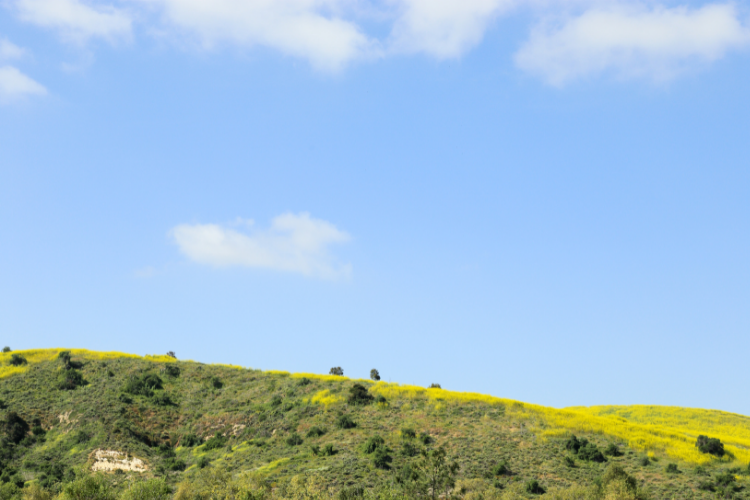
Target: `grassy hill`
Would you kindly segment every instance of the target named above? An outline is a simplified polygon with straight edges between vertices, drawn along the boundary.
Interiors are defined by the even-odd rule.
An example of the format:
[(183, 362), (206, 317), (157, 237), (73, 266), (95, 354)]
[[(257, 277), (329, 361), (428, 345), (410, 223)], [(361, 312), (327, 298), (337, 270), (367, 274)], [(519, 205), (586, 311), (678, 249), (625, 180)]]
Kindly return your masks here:
[[(125, 477), (162, 478), (169, 484), (184, 483), (208, 470), (221, 471), (230, 475), (251, 474), (268, 485), (289, 484), (294, 476), (312, 477), (338, 492), (405, 484), (424, 451), (445, 449), (448, 458), (458, 463), (456, 491), (470, 497), (472, 491), (519, 492), (533, 480), (547, 490), (595, 485), (613, 464), (619, 466), (654, 498), (714, 498), (718, 490), (724, 497), (749, 498), (750, 418), (718, 411), (646, 406), (554, 409), (478, 394), (351, 379), (333, 375), (294, 374), (176, 360), (168, 356), (146, 356), (74, 350), (60, 358), (63, 348), (0, 353), (0, 395), (5, 436), (0, 454), (0, 482), (42, 486), (54, 492), (94, 469), (113, 470), (112, 482), (124, 484), (118, 468), (133, 469)], [(699, 451), (694, 444), (699, 434), (721, 439), (725, 452), (721, 457)], [(569, 449), (573, 435), (590, 443), (581, 452)], [(24, 428), (11, 417), (17, 414), (29, 427), (12, 442), (12, 430)], [(731, 482), (731, 488), (723, 488), (722, 480)]]

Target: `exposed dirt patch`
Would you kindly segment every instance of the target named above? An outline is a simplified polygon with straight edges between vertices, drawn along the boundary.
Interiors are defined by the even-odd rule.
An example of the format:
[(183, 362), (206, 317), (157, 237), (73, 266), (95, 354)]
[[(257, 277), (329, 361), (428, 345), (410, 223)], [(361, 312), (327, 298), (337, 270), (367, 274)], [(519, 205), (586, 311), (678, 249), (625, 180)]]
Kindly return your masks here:
[(95, 461), (92, 467), (92, 471), (112, 471), (117, 470), (141, 472), (145, 472), (147, 468), (146, 464), (141, 460), (119, 451), (98, 449), (92, 452), (92, 457)]

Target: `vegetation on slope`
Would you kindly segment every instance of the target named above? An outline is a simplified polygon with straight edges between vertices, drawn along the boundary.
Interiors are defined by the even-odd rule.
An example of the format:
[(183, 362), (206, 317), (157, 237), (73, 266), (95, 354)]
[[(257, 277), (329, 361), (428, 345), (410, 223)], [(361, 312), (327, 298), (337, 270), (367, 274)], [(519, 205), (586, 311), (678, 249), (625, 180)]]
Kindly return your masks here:
[[(0, 374), (15, 370), (0, 381), (4, 436), (0, 452), (0, 482), (10, 486), (0, 500), (11, 498), (13, 487), (37, 485), (51, 492), (63, 492), (82, 481), (103, 481), (87, 477), (92, 467), (107, 468), (101, 462), (104, 451), (123, 452), (123, 462), (139, 460), (146, 471), (111, 474), (96, 488), (129, 488), (133, 478), (158, 478), (161, 491), (173, 490), (196, 499), (211, 484), (261, 496), (286, 495), (309, 488), (327, 496), (331, 487), (339, 496), (368, 491), (413, 497), (436, 493), (428, 482), (428, 461), (442, 455), (450, 495), (477, 496), (558, 494), (579, 490), (579, 498), (598, 498), (614, 487), (631, 491), (611, 498), (635, 498), (649, 491), (653, 497), (708, 498), (717, 494), (743, 496), (748, 472), (738, 441), (727, 441), (726, 453), (720, 457), (696, 449), (685, 455), (683, 445), (697, 430), (690, 426), (682, 429), (593, 413), (588, 409), (557, 410), (481, 395), (349, 379), (339, 375), (290, 374), (178, 361), (169, 356), (141, 357), (116, 353), (53, 349), (0, 354)], [(718, 433), (719, 426), (710, 420), (697, 432), (710, 436), (742, 436), (743, 429)], [(12, 355), (26, 359), (26, 364), (10, 366)]]

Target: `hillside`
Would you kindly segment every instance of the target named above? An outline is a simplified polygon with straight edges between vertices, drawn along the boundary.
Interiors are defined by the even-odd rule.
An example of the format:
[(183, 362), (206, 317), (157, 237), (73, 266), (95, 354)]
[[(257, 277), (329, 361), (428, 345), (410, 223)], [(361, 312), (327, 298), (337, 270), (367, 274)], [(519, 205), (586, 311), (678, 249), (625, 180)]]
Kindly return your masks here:
[[(351, 379), (341, 376), (269, 372), (224, 365), (209, 365), (162, 356), (141, 356), (68, 349), (72, 356), (60, 358), (61, 349), (0, 353), (0, 391), (7, 437), (3, 441), (1, 482), (36, 483), (54, 491), (91, 470), (131, 469), (130, 474), (162, 478), (173, 485), (209, 468), (234, 474), (251, 472), (270, 484), (281, 484), (300, 474), (311, 475), (335, 489), (400, 484), (422, 451), (443, 448), (460, 467), (456, 475), (465, 491), (490, 487), (502, 492), (535, 479), (546, 489), (595, 484), (611, 464), (619, 465), (655, 498), (713, 498), (727, 472), (733, 477), (730, 497), (746, 498), (750, 457), (750, 418), (716, 411), (658, 407), (607, 407), (555, 409), (476, 394)], [(721, 458), (699, 451), (694, 444), (700, 434), (721, 439), (726, 452)], [(605, 456), (567, 450), (572, 434), (591, 443), (585, 449), (614, 452)], [(12, 412), (29, 425), (15, 442), (10, 442)]]

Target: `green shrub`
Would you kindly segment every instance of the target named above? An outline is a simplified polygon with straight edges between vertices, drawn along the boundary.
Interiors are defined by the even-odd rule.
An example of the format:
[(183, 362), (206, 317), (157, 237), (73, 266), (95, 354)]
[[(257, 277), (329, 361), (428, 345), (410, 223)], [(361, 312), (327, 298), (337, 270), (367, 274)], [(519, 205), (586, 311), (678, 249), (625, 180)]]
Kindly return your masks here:
[(432, 444), (433, 440), (429, 434), (423, 432), (423, 433), (420, 434), (419, 439), (422, 444), (427, 445)]
[(619, 457), (623, 455), (619, 448), (616, 444), (612, 443), (610, 443), (604, 452), (605, 455), (615, 457)]
[(506, 461), (501, 461), (492, 468), (492, 474), (495, 476), (500, 476), (507, 475), (511, 472)]
[(313, 445), (309, 447), (313, 455), (317, 456), (320, 452), (320, 446), (316, 445)]
[(713, 482), (709, 481), (701, 481), (698, 486), (698, 489), (704, 491), (708, 491), (712, 492), (715, 491), (715, 487)]
[(216, 432), (215, 435), (206, 441), (204, 448), (205, 451), (210, 451), (216, 449), (221, 448), (225, 446), (228, 440), (227, 438), (223, 436), (220, 432)]
[(354, 384), (350, 389), (350, 394), (347, 401), (350, 405), (365, 405), (370, 403), (375, 399), (362, 384)]
[(295, 446), (300, 445), (303, 443), (303, 439), (295, 432), (294, 432), (287, 438), (286, 443), (291, 446)]
[(611, 464), (607, 469), (601, 481), (604, 486), (605, 486), (614, 481), (620, 481), (625, 485), (626, 489), (632, 493), (636, 493), (638, 489), (637, 486), (637, 482), (636, 478), (630, 475), (619, 465), (615, 464)]
[(223, 383), (218, 377), (214, 376), (212, 376), (209, 381), (210, 385), (215, 389), (219, 389), (223, 388), (224, 384)]
[[(577, 454), (578, 450), (580, 449), (582, 445), (575, 435), (573, 435), (565, 442), (565, 449)], [(582, 441), (587, 442), (585, 439)]]
[(84, 379), (80, 371), (73, 369), (68, 369), (61, 372), (58, 377), (58, 388), (61, 390), (74, 390), (78, 387), (86, 385), (87, 383)]
[(154, 404), (158, 406), (177, 406), (176, 404), (167, 393), (161, 393), (154, 395), (153, 400)]
[(87, 475), (66, 485), (63, 491), (65, 498), (69, 500), (116, 500), (116, 495), (102, 475)]
[[(163, 479), (151, 479), (144, 481), (136, 481), (132, 483), (130, 487), (121, 494), (120, 500), (169, 500), (171, 496), (172, 491), (168, 484)], [(172, 470), (184, 470), (184, 466), (182, 469), (169, 469)]]
[(642, 466), (646, 466), (650, 465), (651, 461), (648, 456), (644, 456), (639, 460), (639, 464)]
[(696, 442), (696, 446), (700, 452), (714, 455), (718, 457), (723, 457), (725, 453), (724, 446), (719, 439), (715, 438), (710, 438), (707, 436), (699, 435)]
[(203, 469), (209, 466), (210, 465), (210, 461), (207, 457), (203, 456), (205, 457), (200, 457), (196, 464), (199, 469)]
[(2, 351), (3, 353), (7, 353), (11, 352), (11, 348), (7, 346), (3, 347)]
[(375, 451), (372, 456), (373, 465), (377, 468), (381, 469), (386, 470), (390, 469), (390, 463), (392, 462), (392, 458), (387, 447), (383, 446), (379, 446)]
[(363, 449), (366, 454), (370, 454), (374, 452), (378, 447), (382, 446), (386, 443), (383, 438), (377, 435), (371, 437), (364, 443)]
[(274, 407), (280, 406), (283, 402), (283, 401), (282, 397), (278, 395), (274, 395), (271, 400), (270, 403), (271, 406)]
[(567, 467), (575, 467), (576, 463), (574, 458), (573, 457), (568, 455), (564, 457), (564, 462)]
[(162, 389), (163, 387), (163, 382), (161, 378), (154, 374), (147, 374), (140, 377), (136, 376), (132, 376), (126, 383), (123, 389), (124, 392), (132, 395), (138, 395), (148, 397), (153, 396), (153, 390)]
[(71, 359), (71, 352), (69, 351), (62, 351), (58, 354), (58, 358), (66, 369), (70, 369)]
[(298, 381), (298, 385), (301, 386), (306, 386), (310, 384), (311, 384), (311, 380), (305, 376)]
[(415, 430), (412, 428), (402, 428), (400, 432), (402, 438), (407, 439), (411, 439), (416, 438), (417, 434)]
[(357, 424), (353, 421), (349, 415), (342, 415), (338, 417), (336, 423), (337, 427), (343, 429), (350, 429), (355, 428)]
[(201, 444), (201, 440), (196, 434), (192, 433), (188, 433), (183, 436), (180, 442), (181, 445), (185, 447), (192, 447), (197, 446)]
[(536, 479), (527, 482), (525, 487), (525, 491), (530, 494), (544, 494), (546, 491)]
[(431, 383), (429, 387), (431, 389), (435, 388), (437, 389), (441, 389), (441, 385), (437, 383)]
[(578, 450), (578, 457), (582, 460), (600, 463), (607, 461), (605, 457), (594, 443), (588, 442)]
[(736, 481), (736, 477), (729, 472), (725, 472), (716, 475), (714, 479), (717, 486), (722, 487), (727, 487), (734, 484)]
[(673, 463), (671, 463), (666, 466), (665, 471), (666, 473), (671, 474), (675, 474), (680, 473), (677, 464)]
[(332, 456), (336, 454), (336, 450), (335, 450), (333, 445), (331, 444), (326, 444), (323, 448), (321, 452), (322, 456)]
[(343, 376), (344, 374), (344, 372), (342, 368), (340, 367), (332, 367), (330, 370), (329, 374), (332, 375)]
[(21, 491), (19, 486), (12, 482), (7, 482), (7, 483), (0, 485), (0, 500), (15, 500), (18, 498)]
[(179, 377), (180, 373), (180, 368), (177, 366), (173, 364), (167, 364), (164, 368), (164, 373), (168, 376), (174, 378)]
[(416, 457), (419, 453), (419, 449), (415, 445), (410, 442), (403, 442), (401, 449), (400, 454), (405, 457)]
[(13, 366), (22, 366), (27, 364), (27, 362), (26, 358), (18, 354), (12, 354), (10, 360), (9, 359), (9, 364)]
[(9, 411), (0, 423), (2, 427), (3, 432), (8, 440), (12, 443), (17, 444), (21, 442), (26, 436), (29, 430), (29, 425), (23, 418), (14, 411)]
[(380, 381), (381, 379), (378, 370), (373, 368), (370, 373), (370, 378), (374, 381)]
[(322, 428), (317, 426), (312, 426), (308, 431), (306, 435), (309, 438), (314, 438), (322, 436), (326, 433), (325, 429)]
[(380, 404), (384, 404), (387, 403), (387, 399), (382, 395), (377, 395), (375, 398), (375, 402)]

